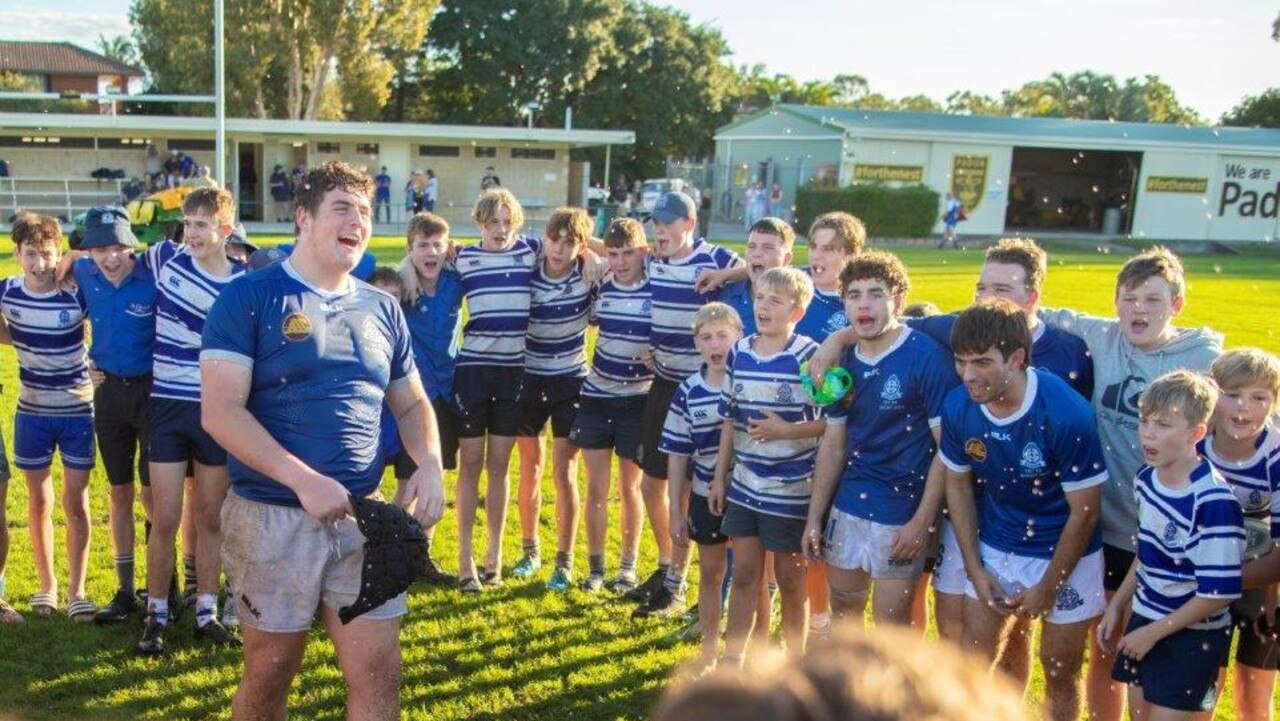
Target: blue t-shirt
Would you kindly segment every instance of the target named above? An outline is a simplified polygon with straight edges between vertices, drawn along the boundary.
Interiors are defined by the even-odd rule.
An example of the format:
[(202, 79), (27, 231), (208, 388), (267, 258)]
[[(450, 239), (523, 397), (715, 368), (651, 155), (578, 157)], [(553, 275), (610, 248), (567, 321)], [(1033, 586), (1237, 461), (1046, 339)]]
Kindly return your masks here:
[(456, 272), (446, 269), (439, 277), (434, 295), (421, 294), (404, 311), (412, 339), (414, 359), (428, 396), (433, 400), (440, 398), (448, 399), (452, 397), (454, 370), (460, 342), (462, 291), (461, 282)]
[(375, 187), (375, 199), (390, 201), (391, 180), (390, 176), (385, 173), (380, 173), (374, 177)]
[[(382, 475), (380, 429), (386, 391), (407, 382), (415, 372), (409, 331), (399, 304), (391, 296), (357, 280), (345, 292), (327, 292), (309, 285), (287, 261), (237, 278), (217, 298), (205, 324), (201, 359), (237, 363), (251, 370), (252, 378), (246, 408), (278, 443), (317, 472), (335, 479), (356, 496), (370, 495), (378, 486)], [(259, 502), (298, 507), (300, 502), (292, 490), (228, 455), (228, 468), (233, 490), (242, 497)]]
[(946, 395), (959, 384), (949, 352), (930, 337), (905, 328), (894, 344), (875, 358), (863, 357), (855, 346), (847, 350), (841, 364), (854, 378), (854, 391), (849, 404), (835, 404), (828, 409), (828, 423), (846, 423), (846, 465), (833, 500), (835, 507), (846, 513), (887, 525), (902, 525), (909, 521), (918, 509), (936, 447), (931, 430), (938, 427)]
[(157, 301), (157, 291), (153, 275), (141, 259), (137, 259), (133, 270), (117, 288), (103, 276), (91, 258), (81, 258), (72, 265), (72, 274), (83, 294), (88, 307), (92, 342), (89, 349), (89, 357), (98, 369), (118, 376), (134, 377), (152, 373), (155, 336), (155, 317)]
[[(973, 471), (974, 483), (984, 487), (977, 499), (979, 541), (1003, 553), (1051, 560), (1071, 511), (1065, 494), (1101, 485), (1108, 477), (1091, 406), (1056, 375), (1040, 369), (1028, 369), (1025, 399), (1018, 411), (1005, 418), (995, 419), (985, 406), (973, 402), (963, 386), (950, 392), (943, 407), (941, 458), (955, 472)], [(1101, 549), (1100, 529), (1093, 529), (1085, 554)]]
[[(1092, 359), (1083, 340), (1073, 334), (1044, 323), (1038, 323), (1033, 333), (1033, 344), (1031, 362), (1034, 366), (1048, 371), (1063, 379), (1086, 399), (1091, 399), (1094, 385)], [(957, 314), (944, 314), (921, 318), (907, 318), (903, 321), (909, 326), (927, 334), (947, 348), (951, 349), (951, 333), (956, 320)]]

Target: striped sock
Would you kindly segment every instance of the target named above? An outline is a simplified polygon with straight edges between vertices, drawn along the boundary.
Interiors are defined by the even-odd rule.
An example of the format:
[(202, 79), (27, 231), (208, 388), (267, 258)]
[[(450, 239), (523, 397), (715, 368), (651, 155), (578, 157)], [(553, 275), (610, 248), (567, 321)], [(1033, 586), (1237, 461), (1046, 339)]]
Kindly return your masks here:
[(620, 561), (619, 575), (634, 578), (636, 574), (636, 561), (635, 557), (630, 557), (623, 555)]
[(197, 583), (196, 560), (194, 555), (183, 555), (183, 589), (184, 595), (195, 593), (197, 588)]
[(604, 554), (591, 554), (588, 559), (589, 571), (591, 575), (603, 577), (606, 571), (604, 558)]
[(197, 626), (202, 627), (211, 621), (216, 619), (217, 611), (217, 599), (216, 594), (198, 594), (196, 601), (196, 620)]
[(115, 567), (117, 575), (119, 589), (131, 596), (135, 593), (135, 561), (133, 553), (126, 555), (119, 555), (114, 557)]
[(168, 600), (164, 598), (160, 599), (148, 598), (148, 613), (153, 614), (160, 625), (167, 625), (170, 617), (169, 615)]

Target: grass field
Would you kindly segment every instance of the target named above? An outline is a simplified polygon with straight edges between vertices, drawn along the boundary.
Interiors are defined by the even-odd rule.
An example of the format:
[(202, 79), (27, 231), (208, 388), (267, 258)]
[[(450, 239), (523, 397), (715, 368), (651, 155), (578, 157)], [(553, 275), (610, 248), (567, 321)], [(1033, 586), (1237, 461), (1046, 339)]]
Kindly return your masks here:
[[(673, 624), (659, 621), (632, 623), (628, 608), (603, 598), (546, 593), (539, 582), (510, 582), (504, 590), (466, 598), (450, 590), (414, 589), (402, 637), (405, 662), (403, 700), (405, 718), (426, 720), (537, 719), (643, 719), (673, 667), (696, 651), (671, 639)], [(31, 719), (224, 719), (240, 672), (239, 653), (194, 646), (188, 614), (169, 638), (172, 653), (160, 660), (137, 658), (130, 652), (140, 630), (136, 624), (105, 628), (72, 624), (63, 616), (0, 628), (0, 714)], [(1182, 324), (1208, 324), (1227, 335), (1228, 345), (1255, 345), (1280, 352), (1275, 328), (1280, 308), (1280, 253), (1268, 246), (1237, 256), (1191, 257), (1189, 301)], [(1054, 252), (1044, 302), (1110, 316), (1114, 275), (1123, 259), (1119, 254)], [(945, 309), (960, 307), (971, 299), (980, 251), (941, 252), (907, 247), (900, 253), (912, 269), (913, 299), (933, 301)], [(343, 685), (330, 646), (316, 633), (290, 701), (294, 719), (342, 717)], [(8, 524), (12, 539), (8, 567), (8, 598), (25, 613), (27, 596), (36, 590), (26, 519), (26, 484), (16, 478), (7, 492)], [(96, 470), (91, 485), (94, 540), (88, 590), (95, 602), (106, 603), (114, 589), (104, 476)], [(10, 439), (17, 384), (16, 366), (10, 351), (0, 351), (0, 380), (9, 391), (1, 400), (0, 425)], [(450, 571), (454, 568), (456, 518), (448, 513), (437, 535), (436, 554)], [(554, 543), (550, 480), (545, 478), (541, 537), (546, 554)], [(394, 263), (404, 254), (400, 239), (378, 238), (373, 247), (382, 263)], [(513, 564), (520, 552), (515, 508), (507, 530), (506, 561)], [(646, 537), (640, 572), (647, 573), (655, 562), (652, 542)], [(610, 536), (609, 568), (617, 568), (617, 533)], [(1028, 701), (1034, 707), (1042, 691), (1038, 674)], [(1229, 696), (1219, 708), (1217, 719), (1231, 719)], [(585, 574), (585, 549), (579, 546), (577, 575)], [(5, 276), (18, 271), (8, 257), (0, 265)], [(58, 574), (65, 584), (66, 556), (58, 556)], [(452, 498), (452, 473), (445, 484)]]

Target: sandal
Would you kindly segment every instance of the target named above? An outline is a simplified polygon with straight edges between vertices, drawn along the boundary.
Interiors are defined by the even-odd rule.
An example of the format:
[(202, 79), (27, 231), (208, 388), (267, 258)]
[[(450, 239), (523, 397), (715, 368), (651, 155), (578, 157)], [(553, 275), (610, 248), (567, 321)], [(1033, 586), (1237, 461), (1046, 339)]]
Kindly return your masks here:
[(56, 592), (39, 592), (30, 596), (29, 603), (36, 615), (45, 618), (52, 616), (57, 610), (57, 596)]
[(70, 600), (67, 610), (68, 616), (73, 622), (84, 623), (91, 622), (98, 611), (97, 607), (91, 602), (84, 598)]
[(12, 606), (2, 599), (0, 599), (0, 623), (15, 623), (24, 621), (24, 619)]

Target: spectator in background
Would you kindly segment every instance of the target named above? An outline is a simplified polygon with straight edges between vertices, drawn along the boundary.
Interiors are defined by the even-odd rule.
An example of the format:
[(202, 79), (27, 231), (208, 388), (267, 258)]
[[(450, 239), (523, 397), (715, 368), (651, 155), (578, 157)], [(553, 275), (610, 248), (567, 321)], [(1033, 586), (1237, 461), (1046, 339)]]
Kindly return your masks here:
[(180, 151), (178, 157), (180, 172), (182, 178), (187, 179), (195, 176), (198, 170), (195, 159), (191, 156)]
[(709, 234), (709, 227), (713, 201), (713, 190), (709, 187), (702, 192), (699, 206), (698, 221), (698, 237), (706, 238)]
[(415, 169), (412, 173), (411, 178), (406, 187), (408, 195), (408, 204), (412, 213), (415, 214), (424, 210), (426, 194), (427, 178), (421, 169)]
[(784, 196), (782, 188), (780, 184), (774, 183), (771, 188), (768, 198), (768, 215), (785, 219), (787, 218), (786, 209), (783, 203)]
[(270, 177), (270, 190), (273, 202), (275, 222), (288, 222), (291, 213), (291, 206), (292, 194), (289, 176), (281, 164), (276, 164)]
[(181, 170), (181, 165), (179, 155), (179, 151), (171, 149), (169, 157), (165, 159), (162, 168), (165, 179), (165, 187), (170, 188), (177, 187)]
[[(302, 178), (306, 174), (307, 170), (305, 163), (298, 163), (293, 169), (291, 173), (291, 187), (292, 193), (295, 198), (298, 193)], [(292, 211), (289, 215), (292, 216)]]
[(618, 175), (609, 187), (609, 201), (613, 203), (620, 204), (626, 203), (628, 199), (627, 181), (625, 175)]
[(130, 202), (142, 196), (146, 191), (146, 187), (142, 180), (136, 176), (133, 176), (129, 183), (125, 184), (121, 190), (121, 204), (126, 205)]
[(210, 167), (206, 165), (204, 166), (199, 166), (194, 175), (183, 180), (181, 184), (186, 187), (197, 188), (211, 187), (212, 188), (219, 188), (220, 184), (212, 176)]
[(501, 182), (493, 166), (488, 166), (480, 184), (480, 188), (482, 192), (492, 189), (502, 187)]
[(766, 215), (768, 202), (767, 193), (762, 182), (757, 181), (747, 187), (744, 199), (744, 225), (748, 230), (759, 220)]
[(154, 143), (148, 143), (146, 151), (145, 167), (146, 177), (150, 188), (156, 188), (158, 179), (162, 177), (162, 161), (159, 149)]
[(391, 194), (391, 179), (386, 166), (381, 166), (381, 170), (374, 178), (375, 189), (374, 208), (374, 223), (378, 222), (384, 210), (387, 224), (391, 222), (390, 204)]
[(426, 212), (434, 212), (435, 206), (438, 196), (439, 184), (433, 169), (427, 169), (426, 174), (427, 179), (426, 181), (423, 205)]

